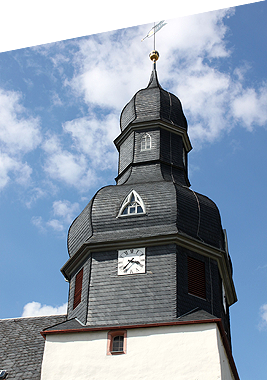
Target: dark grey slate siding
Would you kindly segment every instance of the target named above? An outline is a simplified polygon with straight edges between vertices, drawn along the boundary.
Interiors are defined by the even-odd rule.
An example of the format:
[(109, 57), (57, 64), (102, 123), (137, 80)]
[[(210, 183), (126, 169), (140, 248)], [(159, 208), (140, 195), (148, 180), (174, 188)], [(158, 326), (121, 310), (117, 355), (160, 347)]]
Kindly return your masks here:
[[(134, 159), (134, 163), (145, 162), (153, 160), (157, 160), (159, 159), (160, 139), (160, 130), (158, 129), (147, 129), (147, 130), (135, 132), (135, 142)], [(141, 150), (141, 141), (142, 137), (147, 133), (150, 135), (151, 139), (151, 149), (147, 150)]]
[(125, 106), (121, 113), (120, 120), (120, 125), (122, 129), (125, 129), (131, 122), (135, 120), (136, 116), (135, 109), (135, 97), (133, 97), (129, 103)]
[[(68, 319), (76, 318), (84, 324), (86, 323), (87, 313), (88, 290), (90, 278), (91, 268), (91, 255), (86, 261), (86, 262), (79, 266), (75, 272), (72, 275), (69, 286), (70, 286), (69, 292), (68, 309)], [(77, 274), (83, 267), (83, 279), (82, 286), (81, 303), (73, 310), (74, 295), (75, 289), (75, 279)]]
[(177, 195), (177, 229), (187, 234), (206, 243), (221, 249), (224, 249), (224, 239), (220, 216), (217, 206), (208, 198), (200, 194), (193, 191), (186, 187), (175, 184)]
[(166, 121), (175, 126), (185, 129), (187, 129), (187, 122), (182, 110), (182, 106), (180, 100), (174, 95), (164, 90), (159, 84), (156, 71), (153, 71), (147, 88), (138, 91), (130, 101), (124, 108), (121, 114), (120, 125), (122, 131), (126, 129), (129, 124), (153, 120), (153, 121), (160, 120)]
[(149, 88), (151, 89), (142, 90), (137, 93), (135, 99), (135, 104), (136, 114), (137, 116), (135, 120), (136, 122), (152, 120), (159, 120), (160, 118), (160, 92), (159, 88)]
[(200, 206), (200, 218), (202, 219), (200, 222), (199, 236), (202, 237), (202, 235), (206, 243), (217, 247), (224, 250), (225, 248), (224, 236), (223, 231), (221, 225), (221, 220), (219, 211), (215, 203), (213, 202), (207, 197), (201, 194), (196, 194), (199, 200)]
[(162, 129), (161, 128), (160, 137), (160, 156), (162, 160), (166, 163), (169, 163), (179, 167), (183, 168), (183, 144), (182, 137), (179, 135), (172, 133), (169, 131)]
[[(149, 178), (157, 179), (161, 172), (159, 164), (145, 166), (141, 172), (134, 166), (130, 179), (122, 186), (107, 186), (98, 191), (92, 203), (90, 202), (82, 214), (76, 219), (69, 232), (69, 242), (74, 241), (69, 247), (76, 247), (76, 251), (84, 242), (99, 242), (106, 238), (112, 241), (122, 237), (126, 239), (144, 236), (155, 236), (162, 235), (162, 231), (180, 232), (218, 248), (224, 249), (224, 239), (219, 212), (215, 204), (208, 198), (196, 193), (185, 186), (164, 181), (148, 182)], [(125, 198), (133, 189), (141, 196), (146, 208), (146, 214), (126, 217), (117, 217), (121, 206)], [(70, 251), (71, 255), (75, 252), (74, 248)], [(134, 182), (138, 176), (139, 183)]]
[(45, 341), (39, 332), (48, 327), (67, 320), (65, 315), (56, 315), (54, 316), (50, 316), (26, 318), (17, 318), (0, 320), (0, 368), (5, 370), (9, 373), (8, 380), (40, 380), (41, 368)]
[[(222, 302), (222, 295), (221, 280), (218, 268), (218, 265), (216, 261), (191, 251), (182, 247), (177, 246), (177, 281), (178, 287), (177, 305), (178, 317), (197, 308), (205, 311), (219, 318), (221, 318), (230, 344), (230, 333), (229, 312), (225, 314)], [(188, 276), (187, 259), (188, 255), (205, 263), (206, 291), (206, 299), (203, 299), (188, 293)]]
[(170, 132), (164, 129), (162, 129), (160, 133), (160, 159), (164, 161), (165, 162), (170, 163), (171, 159), (169, 158), (171, 157), (170, 150)]
[(176, 319), (176, 252), (175, 245), (169, 245), (157, 247), (148, 247), (146, 251), (146, 274), (119, 276), (117, 274), (117, 251), (93, 253), (92, 266), (92, 272), (89, 293), (89, 304), (87, 324), (94, 325), (99, 325), (134, 324), (167, 320)]
[(131, 163), (133, 162), (134, 154), (134, 132), (132, 132), (127, 138), (120, 146), (119, 165), (119, 174)]
[(125, 183), (129, 178), (131, 174), (132, 170), (132, 166), (130, 166), (125, 172), (116, 178), (116, 181), (117, 185), (121, 185)]
[(180, 100), (174, 95), (162, 89), (161, 88), (160, 95), (161, 95), (160, 99), (161, 105), (160, 109), (161, 113), (161, 118), (162, 120), (171, 121), (172, 124), (179, 126), (182, 128), (187, 129), (187, 122), (182, 110), (182, 106)]
[(168, 165), (161, 164), (161, 169), (162, 177), (163, 177), (165, 181), (169, 181), (174, 182), (181, 185), (186, 186), (187, 186), (187, 180), (186, 182), (187, 175), (182, 168), (178, 168)]
[(163, 178), (161, 170), (161, 167), (159, 163), (155, 164), (150, 164), (148, 163), (147, 165), (143, 165), (142, 168), (136, 166), (132, 168), (131, 175), (128, 179), (126, 183), (127, 185), (130, 184), (136, 185), (134, 184), (138, 183), (146, 183), (148, 184), (157, 181), (161, 181)]
[[(120, 231), (120, 236), (126, 238), (134, 238), (133, 232), (136, 231), (136, 239), (142, 234), (142, 230), (151, 229), (157, 226), (168, 226), (171, 230), (175, 229), (176, 217), (176, 211), (175, 207), (176, 197), (175, 189), (172, 183), (166, 182), (155, 182), (151, 183), (141, 183), (133, 185), (109, 186), (104, 188), (99, 191), (95, 198), (92, 209), (92, 221), (94, 233), (92, 237), (89, 241), (97, 241), (98, 235), (101, 240), (101, 235), (106, 232), (116, 235), (116, 231)], [(121, 217), (117, 218), (120, 208), (125, 198), (133, 189), (141, 196), (146, 208), (146, 214), (127, 217)]]
[[(158, 180), (176, 181), (176, 182), (186, 186), (189, 185), (187, 170), (187, 166), (184, 166), (183, 159), (183, 142), (181, 136), (156, 126), (153, 128), (149, 128), (132, 132), (125, 141), (122, 142), (119, 149), (120, 153), (119, 164), (119, 174), (117, 180), (117, 184), (122, 184), (129, 180), (133, 183), (144, 182), (144, 178), (148, 182)], [(142, 138), (147, 132), (151, 138), (151, 149), (141, 151), (141, 142)], [(162, 173), (158, 172), (153, 175), (148, 173), (148, 165), (153, 168), (156, 162), (160, 166)], [(134, 169), (129, 169), (132, 165)]]
[(85, 240), (89, 238), (92, 234), (91, 211), (93, 201), (92, 199), (81, 213), (73, 222), (69, 229), (67, 242), (69, 255), (72, 256), (80, 247)]

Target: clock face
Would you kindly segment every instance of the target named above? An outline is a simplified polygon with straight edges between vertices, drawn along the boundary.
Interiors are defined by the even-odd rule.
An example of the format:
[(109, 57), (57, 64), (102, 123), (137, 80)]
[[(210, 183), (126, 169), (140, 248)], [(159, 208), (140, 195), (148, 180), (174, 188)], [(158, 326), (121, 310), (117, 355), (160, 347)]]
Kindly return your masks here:
[(145, 248), (136, 248), (132, 249), (118, 250), (118, 275), (128, 275), (132, 274), (145, 273)]

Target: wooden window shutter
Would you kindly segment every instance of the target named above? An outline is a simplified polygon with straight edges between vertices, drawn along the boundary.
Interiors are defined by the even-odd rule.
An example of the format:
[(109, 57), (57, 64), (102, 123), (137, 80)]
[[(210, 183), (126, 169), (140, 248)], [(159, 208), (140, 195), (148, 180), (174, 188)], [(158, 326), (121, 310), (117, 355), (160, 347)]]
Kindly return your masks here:
[(74, 299), (73, 306), (73, 310), (76, 308), (81, 301), (82, 288), (83, 274), (83, 267), (78, 273), (76, 276), (75, 281)]
[(205, 269), (205, 264), (204, 262), (188, 256), (188, 293), (189, 293), (198, 297), (206, 299), (206, 290)]

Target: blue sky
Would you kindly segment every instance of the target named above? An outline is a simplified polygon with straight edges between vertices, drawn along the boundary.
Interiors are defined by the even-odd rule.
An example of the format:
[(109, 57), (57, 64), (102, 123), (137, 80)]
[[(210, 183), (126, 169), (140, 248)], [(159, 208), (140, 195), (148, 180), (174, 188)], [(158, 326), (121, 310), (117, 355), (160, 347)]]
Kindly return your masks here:
[[(117, 152), (112, 142), (119, 133), (119, 117), (122, 109), (136, 91), (147, 86), (152, 66), (147, 56), (152, 49), (152, 39), (140, 42), (150, 28), (151, 24), (29, 48), (0, 53), (0, 166), (1, 250), (0, 261), (1, 269), (0, 318), (7, 318), (48, 313), (64, 312), (68, 294), (68, 286), (59, 270), (67, 260), (66, 236), (69, 225), (101, 186), (114, 183), (117, 171)], [(266, 379), (267, 325), (267, 262), (266, 221), (267, 205), (265, 191), (267, 180), (265, 165), (267, 158), (267, 110), (266, 49), (267, 31), (266, 20), (267, 10), (266, 1), (234, 8), (175, 19), (167, 20), (167, 24), (157, 35), (157, 47), (161, 55), (157, 66), (160, 85), (180, 97), (189, 126), (189, 133), (193, 148), (189, 156), (189, 173), (192, 189), (210, 197), (220, 208), (223, 226), (227, 231), (238, 301), (231, 309), (233, 352), (241, 380)]]

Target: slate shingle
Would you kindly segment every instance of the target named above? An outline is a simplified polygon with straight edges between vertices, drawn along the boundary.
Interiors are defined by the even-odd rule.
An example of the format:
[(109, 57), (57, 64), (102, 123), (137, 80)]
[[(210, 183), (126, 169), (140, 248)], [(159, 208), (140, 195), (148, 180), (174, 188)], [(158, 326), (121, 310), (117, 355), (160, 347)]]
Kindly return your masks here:
[(0, 320), (0, 369), (3, 369), (7, 371), (9, 380), (40, 380), (41, 368), (45, 341), (40, 332), (45, 328), (62, 322), (66, 320), (66, 315), (56, 315), (54, 316), (47, 316), (27, 318), (17, 318)]

